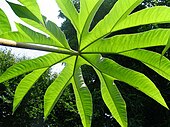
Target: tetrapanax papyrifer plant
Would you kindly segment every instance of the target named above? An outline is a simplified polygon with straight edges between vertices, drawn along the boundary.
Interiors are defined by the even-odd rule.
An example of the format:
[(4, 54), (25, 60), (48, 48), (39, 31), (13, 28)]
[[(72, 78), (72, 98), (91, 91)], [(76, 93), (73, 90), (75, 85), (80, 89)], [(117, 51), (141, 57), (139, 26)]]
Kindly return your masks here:
[(141, 33), (125, 34), (111, 36), (111, 33), (119, 31), (124, 29), (142, 25), (153, 24), (170, 23), (170, 8), (165, 6), (157, 6), (145, 9), (132, 13), (132, 11), (144, 0), (118, 0), (108, 14), (101, 20), (97, 24), (90, 32), (89, 29), (93, 19), (100, 6), (104, 0), (80, 0), (80, 9), (77, 11), (70, 0), (55, 0), (63, 13), (71, 22), (77, 32), (78, 46), (78, 51), (71, 49), (64, 35), (58, 26), (41, 15), (39, 8), (35, 0), (17, 0), (22, 4), (20, 5), (8, 2), (11, 7), (17, 16), (26, 23), (43, 32), (37, 32), (21, 24), (16, 24), (18, 31), (12, 32), (6, 15), (0, 9), (0, 44), (5, 45), (31, 49), (42, 50), (52, 52), (48, 54), (34, 59), (28, 60), (18, 63), (11, 67), (4, 73), (0, 77), (0, 83), (25, 73), (28, 73), (20, 82), (15, 92), (13, 107), (13, 112), (16, 110), (23, 98), (32, 86), (44, 72), (52, 66), (58, 63), (64, 63), (65, 67), (56, 79), (48, 88), (44, 96), (44, 118), (46, 119), (64, 90), (68, 84), (72, 84), (76, 100), (76, 104), (84, 127), (89, 127), (91, 126), (93, 107), (91, 94), (88, 89), (84, 81), (82, 74), (81, 66), (86, 64), (93, 67), (99, 77), (101, 86), (101, 94), (104, 101), (115, 119), (123, 127), (128, 127), (126, 105), (114, 81), (118, 80), (126, 83), (147, 95), (165, 107), (168, 108), (164, 100), (159, 91), (151, 80), (143, 74), (134, 70), (125, 67), (108, 58), (103, 57), (101, 54), (114, 54), (123, 55), (140, 61), (147, 66), (155, 71), (166, 79), (170, 80), (170, 61), (160, 54), (152, 51), (146, 50), (147, 47), (160, 46), (166, 45), (168, 42), (170, 33), (170, 29), (155, 29)]

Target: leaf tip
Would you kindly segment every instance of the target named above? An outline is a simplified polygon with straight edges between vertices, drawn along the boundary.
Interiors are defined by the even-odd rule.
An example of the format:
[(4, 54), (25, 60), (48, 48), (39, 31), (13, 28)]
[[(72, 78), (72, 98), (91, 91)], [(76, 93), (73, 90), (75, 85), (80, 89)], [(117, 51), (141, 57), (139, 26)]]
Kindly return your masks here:
[(44, 121), (46, 121), (48, 116), (45, 112), (44, 114), (44, 118), (43, 116)]
[(12, 113), (13, 116), (16, 110), (16, 107), (13, 106)]

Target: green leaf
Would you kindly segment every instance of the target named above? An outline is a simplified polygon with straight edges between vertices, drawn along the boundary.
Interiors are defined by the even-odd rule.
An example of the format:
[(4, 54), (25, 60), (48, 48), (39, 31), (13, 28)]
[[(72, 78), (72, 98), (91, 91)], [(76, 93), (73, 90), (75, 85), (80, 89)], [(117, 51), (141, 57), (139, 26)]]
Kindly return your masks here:
[(101, 84), (101, 91), (102, 97), (105, 103), (109, 109), (112, 114), (112, 115), (117, 121), (121, 126), (122, 127), (127, 127), (127, 119), (126, 104), (118, 89), (116, 85), (113, 81), (115, 80), (109, 76), (105, 74), (103, 74), (97, 70), (96, 71), (99, 77)]
[(40, 10), (40, 9), (37, 3), (37, 0), (19, 0), (19, 2), (20, 2), (32, 13), (41, 21), (42, 24), (43, 22), (42, 16)]
[(70, 56), (68, 56), (68, 55), (52, 53), (45, 55), (37, 58), (35, 59), (23, 61), (12, 66), (5, 71), (0, 77), (0, 83), (8, 80), (25, 73), (35, 70), (47, 67), (49, 67), (55, 64), (60, 62)]
[[(41, 24), (38, 23), (32, 20), (25, 18), (20, 18), (25, 22), (26, 22), (30, 25), (42, 31), (50, 36), (50, 38), (54, 40), (54, 42), (55, 40), (57, 44), (61, 43), (62, 45), (62, 42), (61, 42), (55, 37), (54, 36), (49, 30), (48, 32), (48, 29)], [(63, 45), (62, 47), (64, 47)], [(58, 30), (58, 32), (59, 32), (59, 31)]]
[[(8, 3), (16, 15), (21, 18), (26, 18), (32, 20), (36, 21), (35, 22), (43, 24), (42, 19), (39, 19), (39, 16), (38, 18), (36, 14), (33, 13), (35, 12), (31, 12), (30, 10), (27, 10), (29, 9), (24, 6), (12, 3), (8, 1)], [(25, 22), (28, 23), (29, 25), (29, 22)], [(29, 2), (30, 4), (30, 1)]]
[(75, 58), (77, 57), (72, 56), (74, 57), (71, 57), (65, 60), (66, 64), (65, 68), (63, 69), (61, 73), (57, 78), (48, 88), (45, 94), (44, 99), (44, 114), (45, 120), (49, 114), (58, 100), (65, 88), (69, 82), (73, 75), (74, 66), (75, 62)]
[(145, 75), (130, 69), (124, 67), (118, 64), (112, 60), (105, 58), (104, 58), (99, 55), (83, 55), (84, 58), (91, 63), (92, 66), (99, 70), (103, 73), (108, 75), (118, 80), (126, 83), (141, 91), (147, 95), (155, 100), (163, 106), (167, 108), (169, 108), (168, 107), (165, 102), (159, 91), (151, 80), (146, 77)]
[[(29, 24), (30, 25), (35, 26), (33, 27), (37, 28), (50, 35), (51, 38), (55, 41), (56, 41), (58, 47), (58, 43), (60, 43), (64, 45), (65, 47), (67, 43), (67, 47), (68, 49), (68, 45), (65, 38), (63, 39), (64, 36), (60, 30), (58, 28), (58, 34), (60, 35), (56, 36), (59, 38), (56, 38), (50, 30), (49, 32), (47, 27), (47, 30), (44, 25), (42, 17), (40, 20), (39, 17), (40, 19), (40, 15), (37, 19), (37, 17), (39, 13), (38, 11), (34, 16), (33, 10), (35, 9), (31, 7), (32, 4), (35, 5), (36, 5), (36, 2), (35, 2), (31, 4), (29, 5), (30, 2), (26, 3), (28, 2), (24, 1), (25, 2), (25, 6), (26, 4), (31, 10), (31, 11), (26, 8), (26, 7), (12, 3), (8, 2), (11, 7), (16, 14), (18, 16), (25, 22)], [(56, 25), (55, 27), (57, 27)], [(61, 40), (62, 38), (62, 42)]]
[(79, 24), (79, 20), (78, 13), (71, 0), (56, 0), (57, 3), (60, 8), (66, 17), (70, 20), (77, 31), (77, 33), (80, 33)]
[[(60, 29), (52, 21), (47, 21), (45, 16), (43, 21), (38, 5), (35, 0), (30, 1), (26, 0), (19, 0), (24, 6), (8, 2), (9, 4), (17, 15), (24, 21), (33, 27), (38, 28), (39, 33), (32, 30), (20, 24), (17, 25), (19, 32), (10, 32), (10, 26), (8, 20), (3, 12), (0, 9), (0, 17), (2, 17), (0, 21), (0, 37), (3, 38), (17, 41), (19, 45), (25, 48), (47, 50), (51, 52), (59, 52), (57, 53), (53, 53), (34, 59), (21, 62), (9, 68), (5, 73), (0, 76), (0, 83), (8, 80), (22, 74), (30, 72), (20, 83), (17, 89), (15, 97), (13, 110), (16, 110), (17, 107), (26, 93), (46, 69), (60, 62), (65, 62), (66, 65), (62, 72), (47, 90), (44, 99), (44, 115), (46, 119), (49, 114), (64, 90), (69, 83), (72, 83), (75, 95), (77, 107), (84, 127), (90, 127), (92, 120), (92, 113), (93, 107), (91, 94), (88, 89), (83, 78), (82, 73), (81, 66), (85, 64), (92, 66), (96, 70), (101, 82), (101, 91), (103, 99), (113, 116), (122, 127), (127, 127), (127, 118), (126, 105), (118, 89), (114, 83), (115, 80), (119, 80), (128, 84), (139, 90), (155, 100), (166, 108), (168, 108), (161, 94), (152, 81), (143, 74), (124, 67), (110, 59), (104, 58), (99, 54), (114, 54), (124, 55), (139, 60), (152, 69), (170, 81), (170, 61), (166, 58), (163, 55), (169, 47), (169, 37), (170, 33), (169, 29), (162, 29), (152, 30), (145, 32), (133, 34), (116, 35), (111, 37), (107, 36), (113, 32), (128, 28), (149, 24), (170, 23), (170, 15), (169, 17), (170, 8), (161, 6), (143, 9), (143, 10), (133, 13), (131, 12), (144, 0), (118, 0), (114, 6), (106, 16), (89, 32), (89, 28), (95, 15), (103, 1), (104, 0), (80, 0), (80, 8), (77, 12), (71, 0), (56, 0), (64, 15), (67, 16), (77, 31), (78, 46), (78, 51), (74, 51), (70, 48), (66, 38)], [(155, 53), (150, 51), (139, 49), (156, 46), (161, 46), (165, 45), (166, 46), (162, 54)], [(44, 45), (61, 47), (61, 51), (54, 47), (52, 50), (48, 50), (48, 47), (41, 47), (42, 43)], [(23, 43), (30, 43), (39, 44), (41, 45), (25, 44)], [(4, 44), (7, 40), (2, 39)]]
[(170, 80), (170, 59), (169, 61), (166, 57), (162, 57), (161, 61), (160, 62), (161, 54), (154, 52), (146, 50), (140, 49), (137, 50), (135, 50), (127, 52), (121, 53), (123, 55), (139, 60), (152, 69), (165, 78), (169, 80)]
[(31, 43), (35, 44), (39, 44), (58, 47), (63, 47), (60, 43), (55, 41), (49, 37), (48, 37), (44, 35), (34, 31), (25, 26), (24, 26), (21, 24), (17, 24), (18, 31), (24, 35), (32, 39)]
[(21, 102), (24, 97), (31, 88), (39, 78), (48, 68), (42, 68), (44, 69), (39, 69), (32, 72), (24, 77), (18, 85), (15, 91), (14, 99), (13, 104), (13, 114)]
[(169, 13), (170, 11), (170, 7), (162, 6), (158, 6), (154, 7), (145, 9), (142, 10), (137, 12), (130, 15), (124, 20), (117, 25), (115, 27), (111, 32), (116, 31), (132, 27), (143, 25), (149, 24), (153, 24), (157, 23), (155, 24), (166, 23), (170, 23), (170, 17)]
[(152, 30), (145, 32), (135, 34), (121, 35), (114, 36), (109, 38), (101, 39), (100, 40), (95, 42), (85, 49), (84, 48), (83, 53), (89, 53), (93, 52), (102, 53), (115, 53), (124, 52), (135, 49), (140, 48), (144, 48), (148, 47), (159, 46), (166, 45), (168, 41), (170, 34), (170, 30), (168, 29), (155, 29), (157, 30)]
[(28, 42), (32, 42), (32, 39), (27, 36), (25, 36), (19, 32), (6, 32), (8, 33), (1, 34), (0, 37), (1, 38), (12, 40), (18, 42), (23, 42), (21, 43)]
[[(46, 33), (55, 41), (56, 41), (58, 47), (58, 43), (60, 43), (64, 46), (68, 49), (70, 49), (70, 48), (64, 35), (61, 31), (55, 24), (50, 21), (47, 22), (47, 28), (45, 27), (44, 22), (40, 13), (39, 8), (36, 2), (36, 0), (29, 2), (31, 1), (21, 0), (20, 0), (26, 7), (9, 2), (8, 2), (11, 7), (16, 14), (16, 15), (20, 17), (21, 19), (22, 20), (30, 25), (35, 26), (33, 27), (37, 28)], [(33, 13), (35, 10), (36, 12), (37, 13)], [(37, 9), (39, 11), (36, 11)], [(56, 33), (56, 34), (53, 33), (57, 32)], [(35, 9), (34, 7), (35, 5)], [(55, 31), (56, 30), (58, 31)]]
[(74, 76), (72, 80), (72, 84), (74, 92), (76, 99), (76, 104), (82, 121), (83, 126), (85, 127), (89, 127), (91, 126), (92, 116), (92, 112), (93, 108), (92, 103), (92, 99), (90, 91), (89, 92), (88, 88), (85, 83), (83, 77), (80, 66), (76, 65), (78, 66), (75, 68)]
[(80, 33), (82, 33), (81, 37), (80, 38), (80, 42), (81, 40), (82, 35), (84, 35), (85, 36), (89, 31), (90, 26), (93, 19), (98, 9), (103, 2), (105, 0), (80, 0), (80, 7), (79, 20), (80, 18), (79, 22), (80, 20), (79, 24), (80, 28)]
[(51, 21), (47, 21), (47, 23), (45, 23), (46, 27), (51, 34), (65, 47), (68, 49), (70, 49), (70, 47), (68, 43), (64, 34), (56, 24)]
[(90, 33), (86, 39), (85, 37), (83, 41), (82, 39), (82, 42), (81, 49), (90, 44), (90, 43), (95, 41), (99, 39), (99, 38), (103, 38), (103, 37), (108, 35), (117, 24), (128, 16), (133, 10), (135, 8), (144, 0), (118, 0), (114, 6), (109, 13), (109, 14), (106, 15), (103, 20), (100, 21)]
[(0, 18), (1, 16), (0, 23), (0, 35), (3, 33), (11, 31), (11, 27), (7, 17), (3, 11), (4, 10), (0, 9)]
[(170, 36), (168, 40), (168, 41), (165, 47), (162, 52), (162, 56), (161, 57), (165, 55), (165, 54), (168, 50), (170, 47)]
[(51, 39), (53, 36), (51, 36), (49, 31), (41, 24), (31, 19), (25, 18), (19, 18), (28, 24), (38, 29), (39, 30), (40, 30), (49, 35), (50, 35)]

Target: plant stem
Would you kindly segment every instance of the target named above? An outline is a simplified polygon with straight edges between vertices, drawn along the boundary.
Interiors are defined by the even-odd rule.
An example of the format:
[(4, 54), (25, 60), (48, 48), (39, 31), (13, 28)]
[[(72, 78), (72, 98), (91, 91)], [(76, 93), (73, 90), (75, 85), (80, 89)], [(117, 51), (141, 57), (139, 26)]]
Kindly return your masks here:
[(59, 53), (64, 54), (76, 55), (79, 53), (73, 50), (69, 51), (65, 49), (65, 50), (58, 49), (57, 47), (49, 46), (42, 45), (38, 44), (33, 44), (27, 43), (17, 42), (10, 40), (0, 38), (0, 45), (12, 47), (21, 48), (29, 49), (33, 50), (37, 50), (51, 52)]

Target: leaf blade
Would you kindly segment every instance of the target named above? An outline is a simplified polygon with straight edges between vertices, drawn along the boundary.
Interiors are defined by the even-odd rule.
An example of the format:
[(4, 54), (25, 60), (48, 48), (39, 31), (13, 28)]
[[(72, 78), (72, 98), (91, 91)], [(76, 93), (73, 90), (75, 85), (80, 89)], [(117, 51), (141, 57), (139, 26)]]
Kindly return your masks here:
[(162, 57), (161, 61), (160, 62), (161, 54), (155, 52), (149, 51), (142, 49), (137, 49), (139, 50), (128, 51), (130, 52), (120, 53), (123, 55), (139, 60), (145, 64), (145, 65), (149, 67), (155, 71), (160, 75), (169, 80), (170, 80), (170, 62), (166, 57)]
[[(55, 41), (56, 41), (58, 47), (59, 44), (57, 43), (60, 43), (67, 47), (68, 49), (68, 45), (65, 38), (63, 43), (63, 37), (64, 37), (62, 33), (59, 28), (57, 29), (59, 34), (60, 34), (60, 36), (62, 35), (62, 37), (59, 38), (59, 36), (57, 36), (58, 38), (55, 37), (52, 32), (47, 29), (49, 28), (46, 28), (40, 12), (39, 11), (35, 13), (33, 12), (39, 8), (36, 2), (36, 0), (33, 1), (33, 3), (29, 1), (23, 0), (21, 0), (23, 4), (27, 6), (29, 8), (27, 8), (24, 6), (23, 6), (9, 2), (8, 3), (18, 17), (22, 20), (28, 24), (33, 26), (33, 27), (37, 28), (42, 31), (46, 33)], [(35, 9), (34, 6), (32, 8), (32, 4), (33, 5), (35, 5)], [(61, 39), (62, 38), (62, 41), (60, 41)], [(55, 27), (57, 27), (56, 25)]]
[(0, 35), (6, 32), (7, 32), (11, 31), (11, 27), (9, 21), (7, 17), (3, 11), (4, 10), (0, 9), (0, 18), (1, 16), (0, 25)]
[(63, 47), (60, 42), (55, 41), (51, 38), (39, 33), (34, 31), (27, 27), (21, 24), (16, 24), (19, 32), (26, 36), (27, 36), (32, 39), (32, 43), (35, 44), (39, 44), (58, 47)]
[(21, 2), (24, 6), (25, 4), (25, 7), (35, 15), (41, 22), (42, 24), (43, 22), (42, 16), (40, 10), (40, 9), (36, 1), (37, 0), (30, 0), (32, 1), (24, 0), (19, 0), (19, 2)]
[(34, 70), (43, 68), (52, 66), (53, 65), (67, 58), (68, 57), (70, 56), (68, 55), (59, 54), (53, 53), (51, 53), (46, 55), (30, 60), (23, 61), (14, 65), (6, 70), (0, 77), (0, 82), (3, 82), (13, 78), (20, 75)]
[(170, 30), (168, 29), (155, 29), (157, 30), (152, 30), (145, 32), (135, 34), (121, 35), (114, 36), (109, 38), (103, 39), (100, 40), (95, 42), (85, 49), (84, 48), (83, 52), (90, 52), (111, 53), (117, 53), (124, 52), (135, 49), (144, 48), (148, 47), (159, 46), (166, 45), (169, 38), (170, 32)]
[(104, 58), (99, 55), (92, 55), (86, 56), (88, 55), (83, 55), (84, 58), (91, 63), (94, 67), (98, 69), (105, 74), (106, 74), (116, 79), (124, 82), (141, 91), (168, 109), (168, 107), (166, 103), (161, 95), (161, 94), (152, 81), (143, 74), (140, 73), (130, 69), (124, 67), (109, 59)]
[(56, 103), (61, 95), (65, 88), (69, 82), (73, 75), (74, 66), (75, 62), (75, 57), (71, 57), (64, 61), (65, 63), (66, 61), (66, 65), (65, 68), (64, 68), (59, 76), (48, 88), (46, 91), (44, 98), (44, 115), (45, 119), (46, 119)]
[(66, 17), (70, 20), (77, 31), (78, 34), (80, 30), (79, 28), (79, 26), (78, 22), (79, 24), (78, 13), (71, 0), (56, 0), (57, 3), (60, 8)]
[(72, 84), (74, 92), (76, 99), (76, 103), (78, 110), (79, 111), (83, 126), (85, 127), (89, 127), (91, 126), (92, 114), (92, 98), (89, 90), (88, 89), (88, 88), (85, 83), (82, 75), (81, 68), (76, 68), (72, 82)]
[(154, 24), (154, 23), (158, 24), (163, 23), (169, 23), (170, 21), (170, 16), (168, 15), (170, 11), (170, 7), (162, 6), (158, 6), (154, 7), (145, 9), (142, 10), (137, 12), (130, 15), (116, 26), (115, 27), (112, 31), (116, 31), (124, 29), (133, 27), (138, 26), (149, 24)]
[(121, 94), (116, 86), (116, 85), (113, 81), (114, 79), (105, 74), (103, 74), (97, 70), (95, 69), (99, 77), (101, 84), (101, 91), (102, 97), (105, 103), (109, 109), (112, 115), (116, 120), (122, 127), (127, 127), (127, 119), (126, 104), (124, 100), (121, 95)]
[(13, 114), (21, 102), (24, 97), (30, 89), (35, 83), (39, 78), (48, 68), (42, 68), (44, 69), (39, 69), (32, 72), (24, 77), (18, 85), (15, 91), (14, 99), (13, 104)]
[[(105, 17), (105, 18), (98, 23), (86, 38), (84, 38), (82, 44), (81, 49), (82, 49), (88, 45), (92, 42), (93, 42), (99, 39), (100, 38), (101, 38), (108, 35), (117, 24), (125, 18), (126, 18), (127, 15), (130, 14), (130, 13), (136, 6), (140, 4), (143, 0), (118, 0), (114, 6), (111, 10)], [(105, 25), (106, 24), (108, 25)], [(103, 29), (104, 28), (106, 29)]]
[(59, 41), (62, 45), (68, 49), (70, 49), (70, 47), (63, 32), (61, 30), (56, 24), (51, 21), (47, 21), (45, 24), (48, 31)]
[(81, 0), (80, 3), (80, 9), (79, 18), (81, 22), (79, 22), (80, 29), (80, 33), (82, 33), (81, 37), (82, 36), (86, 36), (84, 35), (88, 34), (90, 25), (94, 16), (102, 3), (103, 3), (104, 0)]
[(8, 33), (0, 34), (0, 38), (2, 38), (15, 41), (18, 42), (24, 42), (22, 43), (27, 42), (32, 42), (32, 39), (26, 36), (25, 36), (19, 32), (6, 32)]
[[(34, 12), (32, 12), (27, 8), (24, 6), (12, 3), (8, 1), (7, 3), (8, 3), (16, 15), (21, 18), (26, 18), (32, 20), (36, 21), (35, 22), (43, 24), (44, 23), (40, 20), (39, 20), (38, 16), (37, 18), (35, 14), (34, 16)], [(25, 22), (28, 23), (29, 25), (29, 22)]]
[(166, 52), (167, 52), (170, 47), (170, 38), (169, 38), (167, 43), (165, 47), (162, 52), (162, 56), (164, 56)]

